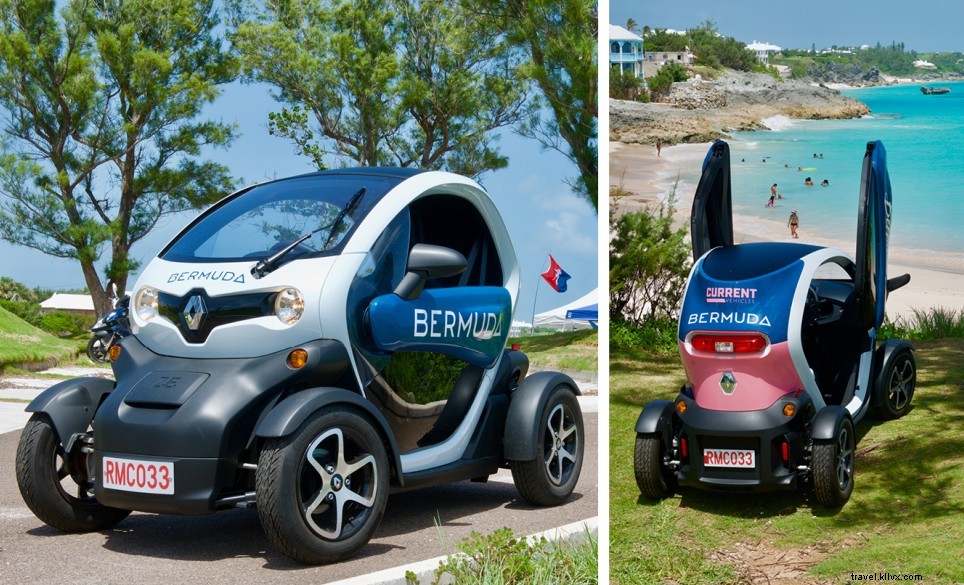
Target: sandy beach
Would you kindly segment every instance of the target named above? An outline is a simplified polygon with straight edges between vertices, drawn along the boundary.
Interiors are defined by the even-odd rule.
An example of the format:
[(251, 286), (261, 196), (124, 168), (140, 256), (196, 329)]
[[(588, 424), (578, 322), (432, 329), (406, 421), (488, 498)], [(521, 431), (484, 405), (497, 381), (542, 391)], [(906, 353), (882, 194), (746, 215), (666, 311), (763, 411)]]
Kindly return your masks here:
[[(677, 211), (676, 216), (680, 224), (688, 223), (692, 201), (699, 178), (701, 164), (710, 144), (686, 144), (663, 148), (659, 158), (654, 146), (610, 142), (610, 183), (635, 194), (619, 198), (616, 209), (620, 212), (630, 211), (665, 200), (676, 182)], [(956, 310), (964, 309), (964, 255), (931, 250), (890, 247), (888, 273), (892, 276), (909, 272), (912, 282), (891, 294), (887, 302), (887, 313), (890, 320), (911, 318), (913, 311), (941, 307)], [(735, 239), (737, 243), (757, 241), (794, 241), (838, 248), (854, 256), (855, 240), (840, 240), (813, 230), (802, 220), (798, 240), (792, 240), (784, 222), (734, 214)]]

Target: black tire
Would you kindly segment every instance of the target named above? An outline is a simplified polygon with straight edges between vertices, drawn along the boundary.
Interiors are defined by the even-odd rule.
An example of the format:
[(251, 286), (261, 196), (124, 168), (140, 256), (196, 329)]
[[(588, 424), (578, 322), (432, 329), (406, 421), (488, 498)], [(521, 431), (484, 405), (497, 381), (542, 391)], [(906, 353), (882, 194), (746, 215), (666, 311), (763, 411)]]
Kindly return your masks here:
[(634, 452), (634, 472), (637, 485), (641, 494), (650, 499), (664, 499), (673, 495), (678, 487), (678, 482), (675, 473), (665, 467), (663, 463), (665, 448), (662, 438), (659, 434), (651, 434), (637, 433)]
[(99, 363), (105, 363), (109, 360), (109, 356), (107, 342), (105, 339), (97, 336), (92, 336), (87, 345), (87, 356), (93, 361)]
[(354, 412), (345, 410), (325, 410), (312, 415), (293, 435), (267, 441), (261, 451), (256, 478), (257, 507), (262, 525), (270, 541), (286, 556), (306, 564), (324, 564), (338, 561), (348, 557), (368, 542), (381, 521), (387, 501), (390, 470), (385, 446), (379, 433), (366, 418)]
[[(82, 479), (78, 484), (76, 474), (85, 472), (75, 470), (75, 475), (68, 474), (63, 446), (48, 416), (42, 413), (35, 413), (22, 430), (16, 456), (16, 474), (19, 489), (26, 504), (35, 515), (46, 524), (67, 532), (86, 532), (104, 529), (117, 524), (129, 515), (130, 511), (101, 505), (91, 494), (92, 485)], [(79, 454), (74, 461), (74, 467), (86, 467), (85, 456)]]
[(887, 365), (883, 376), (877, 379), (883, 382), (873, 389), (877, 395), (874, 409), (878, 417), (884, 420), (892, 420), (902, 417), (909, 411), (916, 384), (916, 363), (912, 352), (908, 349), (901, 349), (894, 355)]
[(837, 427), (834, 441), (815, 441), (813, 446), (812, 469), (813, 485), (816, 499), (820, 504), (829, 508), (840, 508), (848, 501), (852, 492), (854, 483), (855, 438), (853, 426), (849, 418), (844, 418)]
[(585, 446), (585, 438), (582, 414), (576, 396), (568, 386), (560, 385), (553, 389), (540, 416), (537, 437), (537, 457), (530, 461), (511, 461), (510, 466), (515, 486), (522, 497), (529, 503), (544, 506), (556, 506), (567, 500), (576, 486), (581, 470)]

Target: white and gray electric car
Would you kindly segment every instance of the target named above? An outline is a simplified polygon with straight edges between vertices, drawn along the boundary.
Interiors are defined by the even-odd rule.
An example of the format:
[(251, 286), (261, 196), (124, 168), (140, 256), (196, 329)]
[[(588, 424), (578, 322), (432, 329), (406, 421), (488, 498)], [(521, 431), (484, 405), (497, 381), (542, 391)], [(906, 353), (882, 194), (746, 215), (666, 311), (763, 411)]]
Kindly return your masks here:
[[(193, 515), (255, 504), (267, 536), (284, 554), (306, 563), (336, 562), (367, 543), (380, 522), (390, 491), (485, 477), (507, 466), (523, 499), (539, 505), (558, 505), (569, 497), (580, 475), (585, 442), (577, 385), (562, 373), (544, 372), (529, 376), (526, 355), (504, 348), (519, 290), (519, 269), (508, 233), (495, 205), (477, 183), (453, 173), (371, 168), (313, 173), (246, 188), (220, 201), (193, 221), (149, 264), (133, 289), (130, 334), (111, 354), (116, 381), (86, 377), (62, 382), (45, 391), (26, 408), (33, 414), (22, 435), (17, 455), (17, 479), (26, 504), (45, 523), (66, 531), (100, 530), (122, 521), (132, 510)], [(429, 402), (395, 386), (390, 371), (413, 356), (429, 358), (407, 370), (422, 376), (421, 385), (440, 385), (433, 371), (440, 355), (454, 374)]]

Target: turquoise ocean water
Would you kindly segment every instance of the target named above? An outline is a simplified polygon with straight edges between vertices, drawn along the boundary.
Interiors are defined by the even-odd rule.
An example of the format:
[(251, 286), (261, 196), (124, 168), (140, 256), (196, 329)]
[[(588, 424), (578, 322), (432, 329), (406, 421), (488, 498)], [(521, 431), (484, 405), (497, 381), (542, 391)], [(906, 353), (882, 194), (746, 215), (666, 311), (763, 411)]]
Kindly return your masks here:
[[(964, 255), (964, 82), (933, 84), (952, 88), (951, 94), (923, 96), (918, 86), (895, 86), (844, 91), (869, 105), (873, 114), (863, 119), (832, 121), (800, 121), (779, 117), (766, 121), (775, 131), (737, 133), (730, 143), (735, 213), (785, 222), (791, 209), (797, 209), (802, 227), (828, 237), (852, 241), (856, 235), (857, 204), (861, 167), (867, 141), (881, 140), (886, 148), (893, 195), (892, 246)], [(784, 196), (775, 209), (764, 208), (773, 182)], [(805, 177), (812, 177), (815, 187), (804, 186)], [(829, 180), (830, 187), (819, 186), (823, 179)], [(813, 153), (823, 154), (823, 159), (813, 159)], [(797, 171), (798, 166), (816, 170)]]

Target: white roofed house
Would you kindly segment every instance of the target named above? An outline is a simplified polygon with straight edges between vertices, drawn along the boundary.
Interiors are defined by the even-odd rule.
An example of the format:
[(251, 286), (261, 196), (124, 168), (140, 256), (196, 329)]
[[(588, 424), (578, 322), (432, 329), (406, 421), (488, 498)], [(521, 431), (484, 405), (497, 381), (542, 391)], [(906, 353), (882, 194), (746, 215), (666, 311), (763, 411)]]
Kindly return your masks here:
[(610, 48), (609, 67), (619, 67), (623, 73), (632, 72), (635, 77), (644, 78), (643, 65), (645, 56), (642, 37), (633, 33), (622, 27), (611, 24), (609, 34)]
[(745, 47), (749, 50), (755, 52), (758, 60), (764, 64), (768, 64), (769, 55), (775, 53), (779, 52), (783, 49), (778, 46), (766, 43), (762, 43), (754, 40), (752, 43)]
[(53, 311), (64, 311), (70, 313), (96, 315), (93, 301), (90, 295), (78, 294), (54, 293), (50, 298), (40, 303), (42, 312), (47, 313)]

